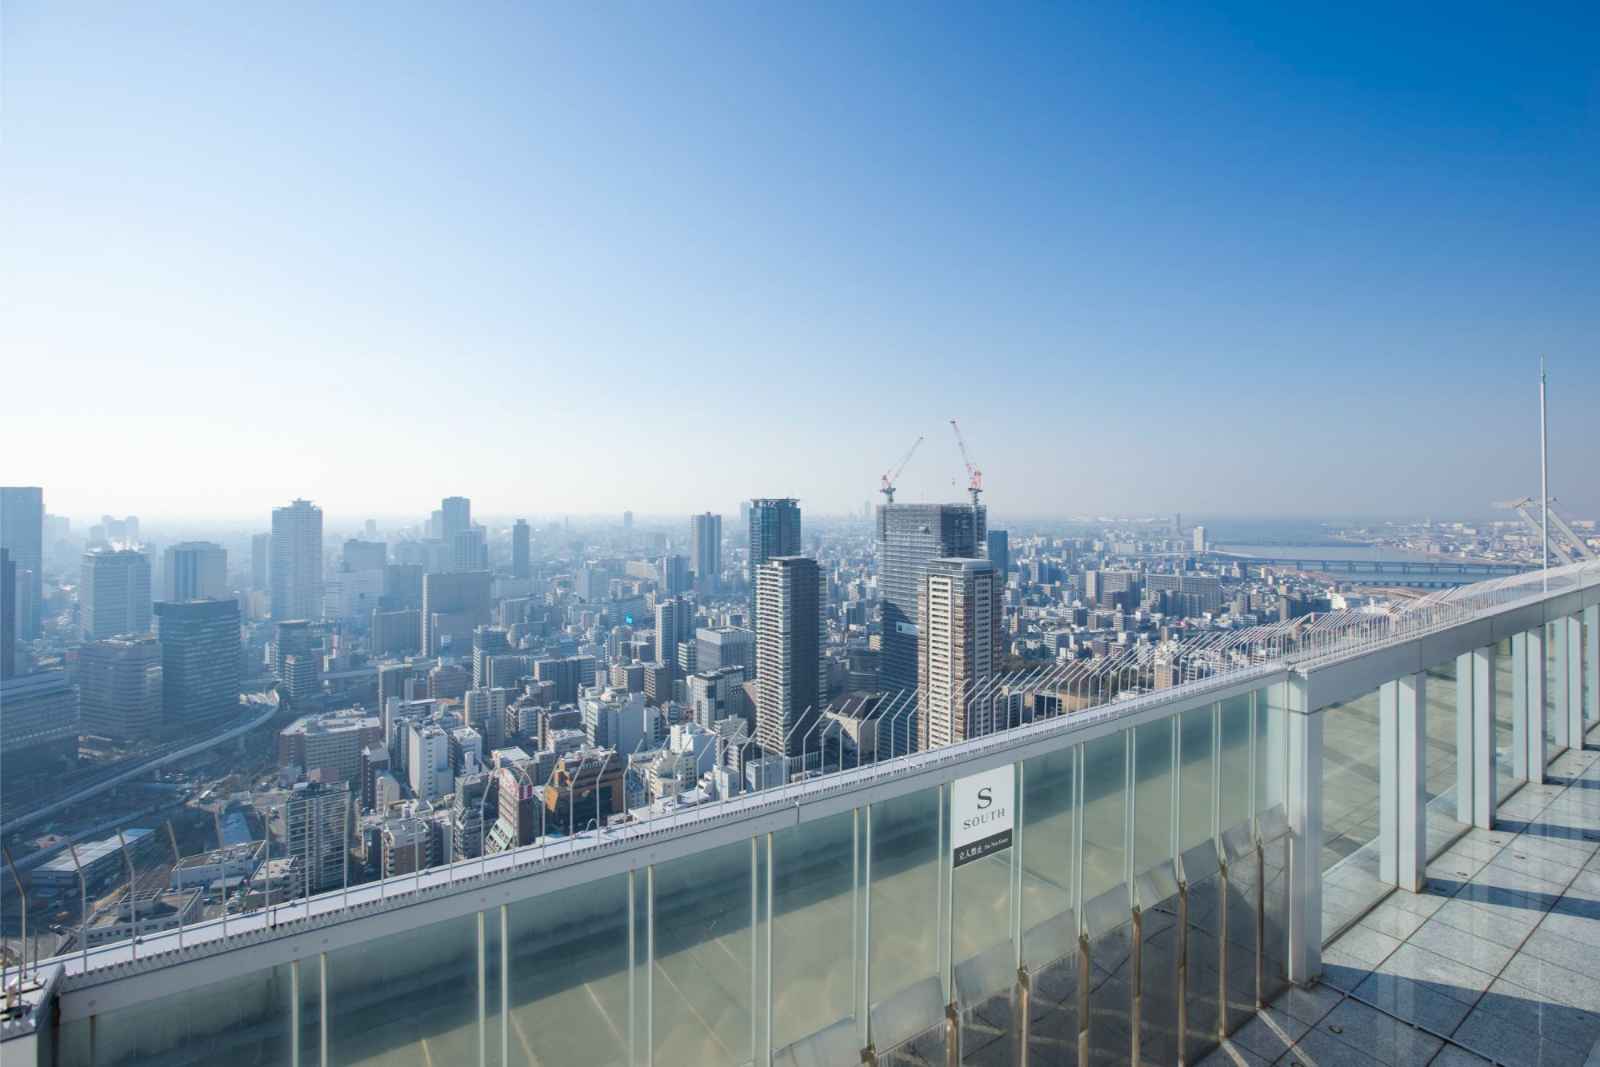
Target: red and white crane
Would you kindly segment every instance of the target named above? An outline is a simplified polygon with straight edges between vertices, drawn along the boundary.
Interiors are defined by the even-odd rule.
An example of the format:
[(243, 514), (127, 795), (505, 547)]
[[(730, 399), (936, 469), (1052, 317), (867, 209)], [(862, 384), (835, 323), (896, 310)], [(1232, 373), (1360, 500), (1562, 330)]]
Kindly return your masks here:
[(956, 437), (963, 461), (969, 476), (968, 490), (971, 496), (972, 504), (975, 510), (979, 505), (982, 488), (982, 472), (971, 462), (965, 441), (956, 419), (952, 418), (950, 422)]

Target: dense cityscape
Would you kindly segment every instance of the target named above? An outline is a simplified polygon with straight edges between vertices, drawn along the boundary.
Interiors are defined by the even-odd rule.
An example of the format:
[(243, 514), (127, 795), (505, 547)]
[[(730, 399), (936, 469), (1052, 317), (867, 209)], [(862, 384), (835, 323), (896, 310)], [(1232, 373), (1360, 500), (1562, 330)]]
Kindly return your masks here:
[[(1188, 522), (1181, 516), (991, 523), (974, 473), (970, 503), (896, 503), (890, 471), (883, 480), (884, 503), (855, 517), (809, 517), (795, 498), (751, 498), (734, 516), (475, 519), (470, 499), (454, 495), (406, 525), (326, 521), (320, 504), (299, 499), (274, 509), (260, 531), (188, 541), (179, 522), (147, 530), (136, 516), (105, 516), (87, 527), (47, 512), (42, 488), (4, 487), (4, 838), (13, 874), (5, 899), (6, 952), (20, 960), (24, 920), (14, 890), (28, 885), (28, 955), (44, 956), (573, 835), (978, 736), (1028, 720), (1037, 709), (985, 686), (1027, 668), (1131, 657), (1157, 688), (1156, 648), (1211, 633), (1372, 606), (1535, 566), (1542, 550), (1537, 524), (1512, 512), (1480, 521)], [(1560, 558), (1593, 558), (1595, 523), (1557, 518)]]

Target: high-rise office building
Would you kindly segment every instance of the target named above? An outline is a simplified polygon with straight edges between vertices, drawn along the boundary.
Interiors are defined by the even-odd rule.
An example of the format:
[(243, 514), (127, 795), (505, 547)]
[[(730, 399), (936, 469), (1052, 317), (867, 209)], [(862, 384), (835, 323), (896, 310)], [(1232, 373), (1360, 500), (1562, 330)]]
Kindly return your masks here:
[(945, 558), (928, 561), (919, 592), (918, 672), (922, 682), (919, 749), (948, 745), (994, 731), (993, 696), (986, 694), (986, 686), (998, 670), (1001, 652), (1000, 606), (1002, 581), (993, 561), (967, 558)]
[(816, 560), (791, 554), (766, 560), (757, 571), (757, 665), (756, 738), (768, 755), (799, 756), (806, 735), (820, 716), (823, 695), (822, 668), (824, 586)]
[(253, 534), (251, 540), (251, 570), (252, 588), (258, 590), (270, 590), (269, 556), (272, 536), (270, 532)]
[(85, 640), (98, 640), (119, 635), (148, 633), (151, 623), (151, 579), (149, 558), (139, 550), (102, 548), (83, 554), (79, 595), (82, 632)]
[(0, 776), (20, 778), (71, 767), (77, 761), (79, 726), (78, 691), (69, 683), (66, 671), (52, 670), (27, 674), (0, 682), (0, 746)]
[(165, 721), (176, 726), (217, 722), (238, 714), (241, 688), (241, 648), (240, 615), (237, 601), (230, 598), (210, 601), (162, 602), (155, 605), (156, 631), (161, 643)]
[(275, 620), (292, 619), (317, 619), (322, 617), (322, 551), (323, 511), (305, 499), (297, 499), (287, 506), (272, 511), (272, 538), (269, 556), (270, 576), (271, 618)]
[(15, 673), (15, 653), (17, 622), (16, 567), (10, 557), (9, 549), (0, 548), (0, 679), (11, 678)]
[(508, 654), (512, 651), (508, 638), (508, 632), (504, 627), (481, 625), (474, 627), (472, 637), (472, 684), (475, 689), (486, 686), (490, 658), (497, 655)]
[(1006, 586), (1010, 562), (1009, 545), (1009, 534), (1007, 530), (997, 529), (989, 529), (986, 534), (987, 558), (994, 563), (1001, 587)]
[(284, 803), (283, 819), (288, 857), (298, 861), (301, 884), (291, 887), (292, 895), (312, 894), (339, 887), (345, 876), (347, 838), (351, 825), (349, 809), (351, 794), (348, 782), (341, 781), (333, 784), (300, 782), (296, 784)]
[(448, 543), (450, 552), (450, 571), (455, 572), (463, 572), (487, 570), (487, 548), (484, 530), (477, 528), (455, 532)]
[(1193, 531), (1193, 550), (1197, 553), (1204, 553), (1207, 548), (1207, 538), (1206, 527), (1203, 525), (1197, 525)]
[(228, 596), (226, 550), (220, 545), (208, 542), (182, 542), (165, 549), (163, 554), (162, 601), (180, 601), (218, 599)]
[(986, 546), (986, 508), (960, 504), (890, 504), (877, 508), (877, 546), (882, 625), (881, 675), (883, 687), (890, 692), (917, 689), (917, 598), (927, 561), (939, 558), (980, 558)]
[(382, 571), (387, 564), (387, 546), (384, 542), (350, 539), (345, 542), (342, 549), (341, 561), (343, 570), (349, 572)]
[(530, 527), (526, 520), (518, 519), (512, 527), (512, 577), (517, 578), (527, 578), (531, 576), (530, 557)]
[(434, 534), (448, 546), (452, 545), (456, 535), (472, 529), (470, 500), (466, 497), (455, 496), (442, 499), (440, 513), (441, 526)]
[(701, 672), (712, 672), (733, 667), (743, 667), (749, 673), (753, 668), (755, 656), (755, 632), (749, 629), (736, 627), (699, 628), (695, 635), (697, 646), (697, 670)]
[(680, 555), (671, 554), (661, 557), (658, 578), (663, 592), (669, 596), (676, 596), (689, 591), (691, 585), (689, 568), (687, 559)]
[(801, 549), (801, 515), (797, 500), (792, 498), (758, 498), (751, 501), (749, 511), (749, 578), (753, 588), (757, 585), (756, 572), (761, 565), (771, 558), (797, 555)]
[(163, 712), (162, 648), (154, 636), (145, 635), (117, 637), (88, 642), (79, 649), (78, 671), (81, 729), (84, 734), (124, 742), (155, 737), (161, 731)]
[(409, 732), (407, 768), (411, 789), (418, 798), (431, 801), (451, 791), (453, 787), (453, 777), (449, 756), (449, 737), (441, 727), (431, 722), (413, 722)]
[(693, 516), (691, 522), (691, 565), (694, 571), (696, 587), (702, 594), (713, 594), (719, 591), (721, 570), (722, 516), (707, 512)]
[(655, 652), (656, 660), (673, 668), (675, 677), (679, 676), (677, 648), (679, 642), (693, 640), (694, 603), (690, 600), (677, 597), (672, 597), (658, 602), (655, 609), (656, 643)]
[(423, 577), (421, 631), (422, 650), (425, 655), (437, 655), (446, 642), (461, 655), (469, 648), (473, 628), (490, 623), (492, 615), (491, 593), (492, 575), (488, 570), (451, 573), (428, 573)]
[(0, 487), (0, 546), (8, 550), (16, 570), (17, 638), (29, 641), (38, 636), (42, 606), (42, 551), (44, 516), (42, 487)]

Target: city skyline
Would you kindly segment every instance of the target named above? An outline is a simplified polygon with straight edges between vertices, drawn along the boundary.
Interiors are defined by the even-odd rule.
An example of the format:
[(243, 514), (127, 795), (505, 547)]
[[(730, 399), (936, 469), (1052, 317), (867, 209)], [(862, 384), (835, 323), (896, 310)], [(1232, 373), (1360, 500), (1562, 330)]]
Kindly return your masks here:
[[(25, 409), (0, 421), (7, 480), (51, 485), (59, 514), (253, 515), (300, 495), (353, 515), (392, 508), (391, 477), (472, 496), (483, 514), (688, 511), (767, 492), (796, 496), (816, 515), (854, 512), (919, 433), (929, 438), (901, 480), (901, 500), (953, 500), (966, 478), (943, 420), (960, 417), (997, 513), (1465, 511), (1537, 490), (1537, 357), (1550, 358), (1551, 485), (1575, 511), (1600, 507), (1581, 430), (1600, 390), (1595, 258), (1600, 167), (1590, 72), (1595, 13), (1578, 11), (1533, 34), (1512, 10), (1458, 12), (1447, 36), (1423, 12), (1181, 11), (968, 12), (936, 20), (897, 10), (598, 12), (419, 12), (395, 21), (336, 11), (298, 12), (268, 26), (226, 7), (152, 24), (132, 12), (11, 4), (4, 13), (8, 114), (0, 282), (12, 299), (0, 333)], [(655, 410), (683, 412), (670, 448), (632, 450), (624, 437), (589, 434), (596, 416), (647, 398)], [(431, 431), (398, 433), (394, 399), (427, 396)], [(694, 476), (695, 501), (681, 500), (685, 456), (720, 457)], [(453, 470), (468, 454), (490, 460), (468, 485)], [(1396, 466), (1395, 437), (1429, 442)], [(949, 389), (979, 373), (986, 388)]]

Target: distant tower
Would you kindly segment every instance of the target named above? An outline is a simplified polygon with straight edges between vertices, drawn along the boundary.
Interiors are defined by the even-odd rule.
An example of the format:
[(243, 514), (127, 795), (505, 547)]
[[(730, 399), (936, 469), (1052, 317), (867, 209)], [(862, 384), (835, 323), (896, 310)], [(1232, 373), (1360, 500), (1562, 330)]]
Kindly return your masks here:
[(125, 634), (141, 635), (149, 632), (151, 624), (151, 576), (149, 559), (143, 552), (131, 549), (99, 549), (83, 554), (79, 595), (82, 630), (85, 640), (99, 640)]
[(275, 620), (292, 619), (320, 619), (322, 615), (322, 547), (323, 511), (307, 500), (297, 499), (287, 506), (272, 511), (272, 538), (270, 554), (271, 618)]
[(258, 533), (251, 536), (251, 563), (252, 589), (266, 591), (270, 590), (269, 568), (268, 564), (272, 534), (268, 533)]
[(1197, 553), (1203, 553), (1207, 550), (1206, 527), (1202, 525), (1197, 525), (1193, 531), (1193, 550)]
[(749, 544), (748, 577), (752, 592), (752, 618), (759, 615), (759, 585), (756, 579), (759, 567), (769, 559), (800, 554), (801, 548), (801, 515), (797, 500), (792, 498), (757, 498), (750, 502), (748, 514)]
[(929, 560), (919, 592), (918, 670), (924, 687), (919, 736), (920, 750), (956, 743), (994, 731), (993, 699), (982, 699), (985, 688), (997, 670), (1001, 651), (1000, 593), (1003, 583), (992, 561), (963, 558)]
[(518, 519), (512, 528), (512, 577), (524, 579), (530, 577), (530, 528), (526, 520)]
[(10, 558), (9, 549), (0, 548), (0, 680), (11, 678), (15, 673), (15, 652), (17, 611), (16, 596), (16, 567)]
[(1009, 554), (1009, 534), (1007, 530), (997, 529), (988, 529), (986, 536), (986, 556), (995, 566), (1001, 589), (1006, 585), (1010, 559)]
[(233, 597), (214, 600), (177, 603), (166, 602), (155, 604), (156, 632), (161, 644), (165, 720), (176, 726), (217, 723), (239, 714), (241, 685), (241, 643), (239, 603)]
[(182, 601), (225, 598), (228, 594), (227, 579), (226, 551), (222, 546), (208, 542), (185, 542), (165, 548), (161, 599), (165, 601)]
[(466, 532), (472, 528), (470, 498), (453, 496), (442, 499), (440, 511), (441, 528), (435, 531), (435, 536), (444, 541), (447, 546), (453, 545), (456, 534)]
[(161, 645), (152, 635), (120, 637), (88, 642), (80, 648), (78, 664), (81, 728), (85, 734), (123, 742), (156, 737), (162, 726), (162, 674)]
[(713, 594), (719, 591), (721, 568), (722, 517), (708, 512), (692, 516), (691, 537), (692, 544), (691, 563), (695, 576), (696, 588), (704, 594)]
[(763, 561), (756, 574), (758, 588), (756, 737), (763, 750), (770, 755), (800, 756), (805, 737), (820, 715), (822, 702), (823, 592), (822, 577), (816, 560), (802, 556), (782, 556)]
[(693, 626), (694, 606), (691, 600), (675, 597), (657, 602), (655, 619), (656, 631), (656, 660), (666, 665), (675, 677), (680, 673), (677, 668), (677, 647), (679, 642), (693, 640), (695, 636)]
[(42, 549), (44, 514), (42, 487), (0, 487), (0, 546), (8, 550), (16, 571), (17, 637), (22, 640), (31, 640), (39, 634), (42, 593)]
[(634, 517), (632, 510), (624, 510), (622, 517), (622, 523), (624, 531), (631, 531), (633, 527)]

